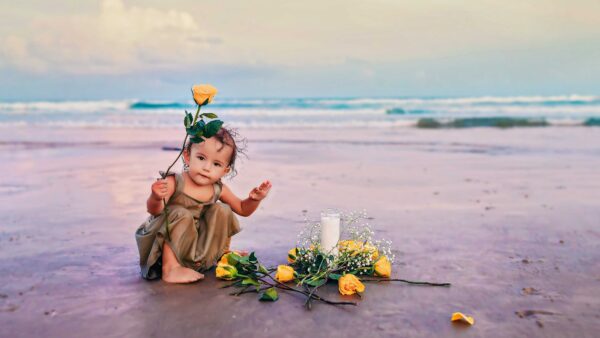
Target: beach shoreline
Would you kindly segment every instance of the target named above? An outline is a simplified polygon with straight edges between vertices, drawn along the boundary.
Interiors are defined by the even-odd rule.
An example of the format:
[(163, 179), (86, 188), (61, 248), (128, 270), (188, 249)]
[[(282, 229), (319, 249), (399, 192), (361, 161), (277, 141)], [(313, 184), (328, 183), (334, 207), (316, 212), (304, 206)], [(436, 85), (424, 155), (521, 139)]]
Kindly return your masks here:
[[(239, 219), (244, 230), (233, 239), (233, 248), (253, 251), (269, 265), (282, 264), (306, 218), (315, 219), (321, 209), (367, 210), (376, 233), (393, 241), (396, 255), (392, 277), (453, 283), (450, 288), (432, 288), (391, 283), (368, 283), (364, 299), (339, 296), (334, 285), (325, 287), (324, 295), (333, 299), (358, 300), (358, 307), (342, 308), (318, 304), (308, 313), (299, 297), (283, 293), (276, 303), (261, 303), (252, 294), (234, 298), (210, 272), (201, 283), (186, 286), (144, 281), (140, 278), (134, 231), (146, 216), (145, 203), (151, 182), (174, 158), (182, 140), (181, 129), (2, 127), (0, 131), (0, 162), (3, 170), (0, 239), (0, 336), (201, 336), (337, 336), (358, 335), (391, 336), (590, 337), (600, 330), (600, 201), (597, 197), (600, 190), (600, 128), (560, 127), (500, 129), (488, 128), (430, 130), (413, 128), (246, 128), (239, 131), (248, 141), (247, 156), (240, 164), (238, 177), (224, 181), (241, 197), (266, 178), (272, 180), (273, 190), (253, 216)], [(472, 328), (450, 323), (450, 315), (457, 310), (476, 318)]]

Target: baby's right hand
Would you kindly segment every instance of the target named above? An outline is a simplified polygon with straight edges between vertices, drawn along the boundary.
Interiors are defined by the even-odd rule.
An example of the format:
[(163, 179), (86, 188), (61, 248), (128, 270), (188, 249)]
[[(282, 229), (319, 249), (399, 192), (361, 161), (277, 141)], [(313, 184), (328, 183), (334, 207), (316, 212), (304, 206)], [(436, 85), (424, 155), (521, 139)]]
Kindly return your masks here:
[(168, 191), (167, 179), (158, 179), (157, 181), (153, 183), (151, 188), (152, 194), (152, 198), (159, 201), (163, 200), (167, 195)]

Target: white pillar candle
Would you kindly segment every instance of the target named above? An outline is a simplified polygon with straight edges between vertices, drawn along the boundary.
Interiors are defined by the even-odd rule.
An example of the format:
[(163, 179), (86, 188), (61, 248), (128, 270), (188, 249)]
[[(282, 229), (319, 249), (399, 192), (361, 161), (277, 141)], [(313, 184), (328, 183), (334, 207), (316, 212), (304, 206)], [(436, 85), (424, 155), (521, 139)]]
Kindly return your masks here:
[(337, 255), (338, 251), (337, 246), (340, 236), (340, 213), (330, 210), (328, 210), (321, 213), (321, 246), (324, 252), (332, 254)]

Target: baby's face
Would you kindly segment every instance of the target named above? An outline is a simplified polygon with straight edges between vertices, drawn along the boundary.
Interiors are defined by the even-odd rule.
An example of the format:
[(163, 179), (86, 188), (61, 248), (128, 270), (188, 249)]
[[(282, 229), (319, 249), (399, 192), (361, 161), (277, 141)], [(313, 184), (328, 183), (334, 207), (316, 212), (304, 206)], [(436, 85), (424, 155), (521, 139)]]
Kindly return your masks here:
[(213, 137), (197, 144), (193, 144), (189, 153), (184, 151), (184, 159), (189, 167), (188, 175), (197, 185), (204, 185), (213, 184), (230, 171), (229, 162), (233, 152), (233, 148), (220, 142)]

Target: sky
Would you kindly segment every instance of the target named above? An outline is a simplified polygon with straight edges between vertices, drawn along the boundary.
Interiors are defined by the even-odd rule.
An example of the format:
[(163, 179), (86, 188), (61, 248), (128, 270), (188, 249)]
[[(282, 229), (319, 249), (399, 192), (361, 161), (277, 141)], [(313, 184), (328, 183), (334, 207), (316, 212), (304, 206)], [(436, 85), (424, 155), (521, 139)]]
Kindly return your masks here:
[(190, 86), (197, 83), (211, 83), (226, 97), (396, 97), (509, 96), (575, 94), (600, 95), (600, 0), (507, 0), (503, 1), (469, 0), (368, 0), (273, 1), (253, 0), (192, 1), (124, 0), (78, 1), (66, 0), (37, 0), (13, 2), (0, 0), (0, 101), (128, 99), (165, 100), (188, 99)]

